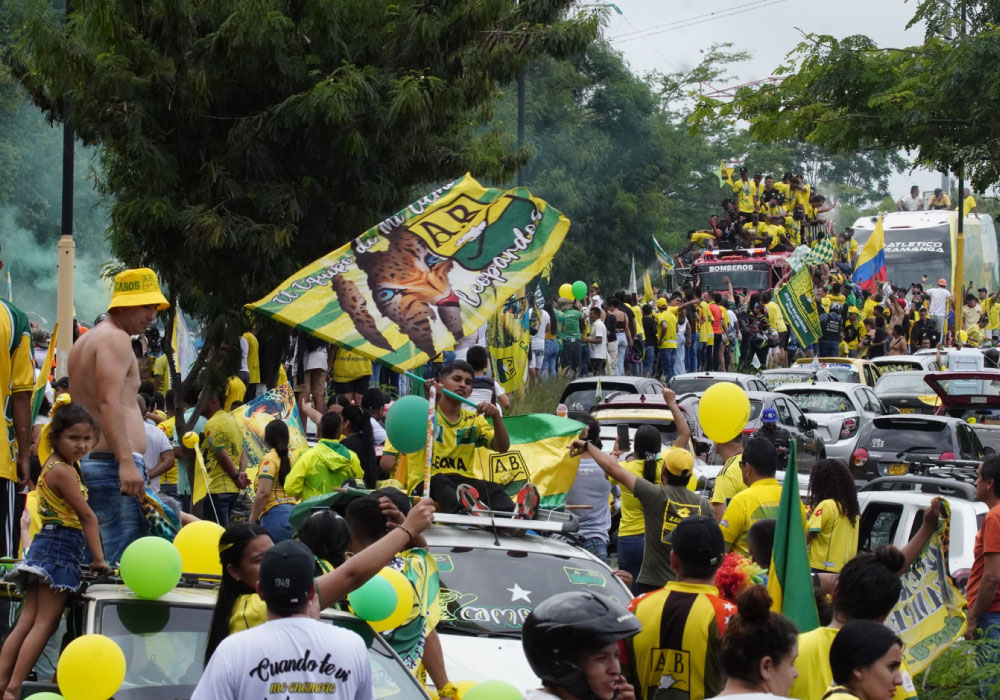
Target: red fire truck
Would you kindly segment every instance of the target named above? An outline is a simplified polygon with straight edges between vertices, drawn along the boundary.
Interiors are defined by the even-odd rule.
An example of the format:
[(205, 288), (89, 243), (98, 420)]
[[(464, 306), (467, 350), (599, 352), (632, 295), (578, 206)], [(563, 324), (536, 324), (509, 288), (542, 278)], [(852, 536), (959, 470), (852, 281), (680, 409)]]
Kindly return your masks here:
[(724, 279), (728, 277), (735, 292), (746, 294), (773, 288), (790, 270), (787, 252), (773, 253), (764, 248), (742, 248), (727, 250), (711, 250), (703, 252), (685, 271), (695, 285), (706, 291), (727, 291), (727, 285)]

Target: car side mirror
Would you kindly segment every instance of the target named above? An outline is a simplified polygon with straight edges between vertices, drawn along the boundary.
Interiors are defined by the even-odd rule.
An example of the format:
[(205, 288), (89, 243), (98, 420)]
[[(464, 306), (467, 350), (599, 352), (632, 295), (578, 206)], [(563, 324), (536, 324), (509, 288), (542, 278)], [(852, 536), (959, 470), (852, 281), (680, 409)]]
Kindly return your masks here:
[(889, 415), (893, 415), (900, 414), (900, 411), (898, 407), (894, 406), (889, 406), (888, 409), (888, 413)]

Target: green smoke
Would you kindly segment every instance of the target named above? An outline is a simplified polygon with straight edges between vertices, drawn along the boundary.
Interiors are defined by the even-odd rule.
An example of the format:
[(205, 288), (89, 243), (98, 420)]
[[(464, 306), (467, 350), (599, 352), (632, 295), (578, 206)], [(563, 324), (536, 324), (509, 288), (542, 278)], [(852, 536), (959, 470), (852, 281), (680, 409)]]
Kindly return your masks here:
[[(14, 303), (44, 328), (51, 329), (56, 319), (57, 247), (61, 231), (62, 125), (48, 125), (41, 112), (26, 101), (0, 104), (0, 151), (6, 166), (0, 174), (0, 255), (5, 267), (0, 273), (0, 295), (8, 299), (7, 272), (11, 278)], [(103, 266), (111, 260), (110, 248), (105, 236), (109, 223), (108, 211), (93, 185), (97, 166), (95, 150), (76, 144), (74, 176), (74, 235), (76, 246), (74, 301), (77, 319), (89, 323), (107, 307), (110, 285), (101, 275)]]

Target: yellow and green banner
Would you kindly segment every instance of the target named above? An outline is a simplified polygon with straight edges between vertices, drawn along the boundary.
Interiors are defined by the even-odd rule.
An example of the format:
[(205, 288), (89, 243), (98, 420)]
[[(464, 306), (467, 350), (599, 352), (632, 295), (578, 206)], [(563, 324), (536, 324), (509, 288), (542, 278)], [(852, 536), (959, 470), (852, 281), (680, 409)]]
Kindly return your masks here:
[(818, 341), (821, 332), (811, 276), (807, 267), (803, 267), (778, 289), (775, 298), (788, 325), (801, 347), (807, 347)]
[(399, 370), (420, 366), (487, 322), (502, 303), (544, 271), (565, 237), (571, 223), (558, 211), (523, 188), (504, 190), (484, 187), (468, 174), (434, 191), (376, 225), (346, 245), (318, 259), (283, 282), (266, 297), (247, 306), (254, 311)]
[(491, 317), (487, 326), (486, 336), (494, 377), (508, 394), (523, 388), (527, 371), (530, 342), (527, 319), (527, 301), (522, 299), (509, 301), (504, 307)]
[(899, 601), (889, 614), (886, 623), (904, 642), (903, 657), (911, 673), (920, 673), (953, 643), (963, 638), (966, 628), (966, 600), (953, 584), (948, 570), (948, 560), (950, 525), (950, 505), (942, 498), (937, 530), (930, 538), (915, 561), (902, 576), (902, 590)]
[[(471, 476), (503, 485), (509, 494), (514, 495), (526, 481), (531, 481), (538, 488), (541, 508), (559, 508), (564, 504), (566, 496), (575, 479), (580, 457), (570, 457), (568, 448), (573, 439), (578, 437), (584, 425), (578, 421), (549, 414), (529, 414), (503, 418), (510, 438), (510, 449), (502, 454), (486, 448), (476, 449), (476, 457)], [(423, 482), (424, 451), (417, 452), (401, 456), (397, 464), (396, 476), (410, 492)], [(417, 465), (416, 469), (410, 470), (408, 465)]]

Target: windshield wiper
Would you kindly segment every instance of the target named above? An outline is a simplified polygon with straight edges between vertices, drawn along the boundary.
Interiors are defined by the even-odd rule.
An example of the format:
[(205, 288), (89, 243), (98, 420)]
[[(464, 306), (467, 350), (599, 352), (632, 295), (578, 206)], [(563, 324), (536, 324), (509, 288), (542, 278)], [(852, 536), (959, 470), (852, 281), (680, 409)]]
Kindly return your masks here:
[(493, 637), (516, 639), (520, 639), (522, 635), (520, 631), (494, 631), (478, 629), (472, 629), (443, 622), (440, 622), (437, 627), (445, 629), (449, 632), (467, 636), (484, 637), (488, 638)]

